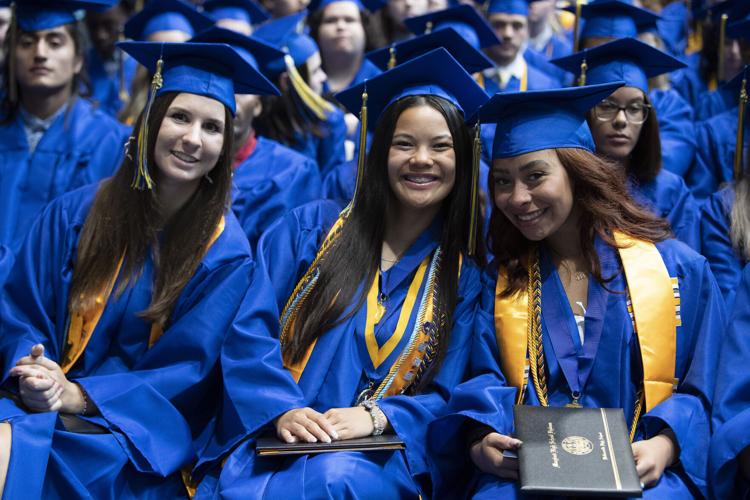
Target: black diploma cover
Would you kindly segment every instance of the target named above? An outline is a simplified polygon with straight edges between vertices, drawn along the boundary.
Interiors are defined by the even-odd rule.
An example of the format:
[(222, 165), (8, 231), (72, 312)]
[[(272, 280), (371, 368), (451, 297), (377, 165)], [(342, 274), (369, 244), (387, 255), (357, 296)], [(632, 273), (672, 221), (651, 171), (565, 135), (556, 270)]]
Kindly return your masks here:
[(627, 428), (622, 409), (560, 408), (525, 406), (516, 406), (514, 410), (516, 437), (523, 442), (518, 454), (521, 491), (525, 493), (586, 496), (629, 497), (642, 497), (642, 491), (636, 470)]
[(406, 449), (403, 442), (396, 434), (370, 436), (360, 438), (336, 441), (329, 443), (321, 442), (309, 443), (305, 442), (291, 443), (286, 443), (273, 436), (259, 438), (256, 443), (256, 454), (260, 456), (278, 456), (304, 454), (343, 451), (377, 451)]

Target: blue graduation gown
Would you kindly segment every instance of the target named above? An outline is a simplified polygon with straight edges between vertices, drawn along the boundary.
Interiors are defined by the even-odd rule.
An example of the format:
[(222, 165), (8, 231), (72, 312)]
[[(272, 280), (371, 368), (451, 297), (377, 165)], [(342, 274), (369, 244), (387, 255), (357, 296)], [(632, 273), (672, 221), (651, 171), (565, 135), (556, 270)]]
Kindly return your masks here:
[(709, 263), (727, 304), (727, 309), (731, 311), (737, 286), (740, 280), (742, 269), (747, 262), (733, 249), (730, 234), (730, 216), (734, 201), (734, 190), (730, 187), (726, 187), (710, 196), (701, 207), (700, 233), (701, 253), (705, 256)]
[(312, 134), (302, 135), (298, 133), (296, 141), (288, 146), (316, 161), (323, 177), (337, 165), (346, 161), (345, 142), (347, 131), (343, 113), (339, 108), (334, 108), (323, 125), (324, 137), (319, 138)]
[(263, 231), (277, 219), (295, 207), (319, 198), (320, 194), (320, 174), (317, 164), (311, 159), (268, 138), (258, 137), (255, 149), (234, 171), (233, 180), (234, 186), (232, 208), (248, 238), (253, 249)]
[(713, 497), (718, 499), (731, 498), (747, 498), (750, 493), (750, 485), (738, 475), (738, 456), (743, 449), (750, 445), (750, 372), (746, 369), (750, 356), (750, 270), (750, 266), (745, 266), (736, 297), (735, 305), (723, 343), (718, 367), (712, 419), (714, 431), (711, 442), (709, 464), (709, 475)]
[[(572, 54), (572, 42), (567, 39), (557, 39), (553, 37), (548, 44), (546, 52), (539, 52), (529, 47), (524, 51), (524, 56), (529, 65), (532, 66), (544, 75), (556, 82), (558, 87), (571, 84), (573, 81), (572, 75), (563, 69), (549, 62), (552, 58), (563, 57)], [(560, 55), (551, 58), (546, 54), (558, 52)]]
[[(120, 98), (120, 86), (119, 75), (109, 75), (106, 70), (100, 54), (93, 46), (88, 52), (86, 61), (88, 75), (90, 79), (91, 93), (90, 99), (96, 104), (98, 108), (115, 117), (125, 103)], [(138, 64), (134, 59), (126, 55), (123, 55), (124, 59), (123, 64), (123, 71), (125, 90), (130, 92), (131, 88), (131, 83), (134, 77)]]
[(77, 99), (54, 122), (44, 135), (31, 156), (21, 116), (0, 126), (0, 244), (8, 245), (14, 251), (18, 250), (31, 224), (47, 203), (64, 193), (112, 175), (120, 163), (127, 134), (125, 128), (102, 111), (93, 109), (90, 103), (82, 99)]
[(0, 291), (4, 284), (6, 279), (12, 268), (14, 261), (14, 256), (12, 251), (6, 246), (0, 244)]
[(676, 238), (688, 245), (696, 251), (700, 249), (699, 236), (699, 207), (682, 178), (666, 170), (662, 169), (652, 181), (640, 185), (631, 177), (630, 184), (630, 191), (634, 198), (642, 204), (648, 207), (654, 214), (667, 220), (671, 226)]
[[(677, 240), (667, 240), (656, 245), (671, 276), (679, 279), (681, 326), (677, 327), (676, 377), (679, 381), (675, 394), (642, 416), (636, 435), (636, 441), (652, 437), (668, 425), (674, 433), (681, 451), (679, 465), (668, 468), (657, 484), (644, 492), (644, 498), (690, 498), (706, 491), (707, 450), (710, 436), (710, 405), (725, 316), (723, 300), (705, 259)], [(563, 406), (571, 401), (570, 390), (562, 372), (561, 361), (578, 360), (579, 366), (591, 367), (590, 376), (582, 391), (581, 404), (586, 407), (623, 408), (628, 427), (632, 421), (637, 392), (642, 380), (640, 353), (627, 308), (627, 295), (617, 292), (625, 289), (625, 281), (617, 251), (597, 240), (596, 248), (601, 260), (603, 276), (616, 276), (604, 287), (590, 279), (585, 325), (586, 337), (582, 347), (573, 341), (565, 349), (564, 337), (578, 336), (571, 309), (549, 255), (542, 258), (542, 305), (543, 339), (550, 406)], [(483, 276), (483, 291), (469, 367), (472, 377), (454, 389), (447, 414), (432, 424), (429, 435), (431, 448), (436, 455), (435, 463), (442, 465), (433, 475), (441, 478), (436, 490), (437, 495), (447, 496), (466, 490), (466, 472), (472, 465), (460, 462), (467, 456), (461, 426), (472, 421), (487, 425), (504, 435), (512, 432), (512, 409), (516, 390), (507, 386), (498, 364), (499, 355), (494, 324), (494, 309), (497, 268), (492, 264)], [(475, 498), (529, 498), (520, 495), (517, 483), (474, 471), (473, 490)], [(527, 404), (539, 405), (531, 379), (527, 388)], [(598, 348), (594, 349), (597, 332), (601, 332)]]
[[(148, 258), (141, 274), (119, 297), (113, 292), (83, 354), (66, 376), (81, 385), (100, 411), (100, 416), (80, 417), (104, 428), (102, 434), (83, 434), (66, 431), (56, 412), (29, 413), (8, 399), (0, 399), (0, 421), (9, 421), (13, 430), (12, 446), (5, 498), (166, 498), (184, 496), (179, 469), (195, 461), (195, 442), (219, 402), (215, 394), (217, 360), (224, 336), (230, 327), (242, 299), (256, 274), (248, 243), (233, 214), (227, 214), (224, 231), (213, 244), (177, 300), (163, 335), (149, 349), (150, 325), (137, 315), (149, 305), (152, 293), (153, 262)], [(4, 389), (17, 391), (17, 380), (8, 377), (8, 370), (37, 343), (45, 344), (45, 355), (59, 363), (65, 347), (68, 321), (68, 293), (73, 274), (79, 235), (94, 197), (96, 186), (88, 186), (62, 196), (49, 205), (33, 225), (6, 284), (0, 304), (0, 355)]]
[(670, 74), (670, 80), (673, 87), (693, 108), (695, 108), (702, 94), (708, 90), (708, 86), (701, 76), (697, 68), (690, 67), (676, 71)]
[(694, 164), (685, 177), (686, 182), (696, 198), (702, 201), (720, 188), (721, 184), (732, 180), (737, 128), (737, 106), (696, 125), (696, 136), (697, 148)]
[(684, 2), (676, 1), (672, 1), (662, 9), (659, 14), (661, 18), (657, 23), (657, 30), (660, 37), (664, 43), (668, 53), (679, 58), (683, 56), (687, 47), (688, 31), (688, 19), (690, 15), (687, 7)]
[[(459, 300), (454, 316), (454, 326), (444, 362), (429, 389), (416, 396), (392, 396), (382, 399), (379, 404), (396, 433), (406, 444), (405, 451), (364, 453), (343, 452), (273, 458), (257, 458), (251, 440), (239, 446), (226, 461), (217, 484), (208, 485), (212, 478), (207, 477), (202, 484), (199, 496), (284, 498), (414, 498), (429, 491), (430, 458), (425, 447), (427, 424), (444, 410), (450, 388), (462, 379), (468, 354), (475, 309), (480, 289), (479, 272), (470, 259), (464, 259), (458, 290)], [(320, 337), (298, 384), (307, 405), (322, 412), (334, 407), (352, 407), (370, 380), (381, 381), (407, 344), (418, 309), (416, 305), (403, 338), (388, 358), (376, 369), (371, 361), (364, 340), (366, 308), (362, 307), (350, 318)], [(278, 308), (282, 309), (297, 283), (313, 260), (323, 239), (339, 214), (339, 206), (327, 201), (319, 201), (300, 207), (275, 223), (261, 238), (258, 248), (258, 258), (272, 281)], [(412, 278), (421, 261), (435, 250), (442, 223), (436, 221), (409, 249), (396, 265), (383, 274), (382, 291), (385, 296), (386, 314), (376, 328), (376, 339), (381, 347), (394, 330)], [(255, 396), (249, 395), (248, 405), (253, 404)]]
[(714, 91), (705, 91), (699, 98), (695, 108), (695, 117), (697, 121), (701, 121), (706, 120), (718, 114), (733, 108), (737, 108), (738, 96), (722, 87)]
[(661, 144), (663, 167), (681, 177), (685, 174), (693, 162), (696, 148), (693, 115), (693, 111), (689, 104), (673, 89), (655, 89), (648, 94), (657, 114)]

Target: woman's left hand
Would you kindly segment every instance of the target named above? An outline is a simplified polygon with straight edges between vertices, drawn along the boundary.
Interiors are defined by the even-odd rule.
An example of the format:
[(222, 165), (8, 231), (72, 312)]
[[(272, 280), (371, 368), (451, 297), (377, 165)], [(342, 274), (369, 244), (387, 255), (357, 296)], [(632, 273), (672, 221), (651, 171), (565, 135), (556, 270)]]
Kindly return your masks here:
[(374, 427), (371, 415), (364, 407), (360, 406), (346, 408), (333, 408), (328, 410), (324, 415), (337, 432), (339, 439), (350, 439), (364, 437), (371, 435), (374, 431)]
[(44, 356), (44, 345), (38, 344), (33, 346), (30, 355), (19, 359), (15, 366), (10, 371), (10, 376), (20, 377), (19, 384), (22, 399), (33, 411), (58, 411), (62, 413), (80, 414), (84, 407), (83, 396), (80, 389), (76, 384), (69, 381), (58, 364)]
[(666, 468), (670, 466), (676, 461), (677, 453), (677, 447), (673, 439), (666, 434), (662, 433), (650, 439), (636, 442), (632, 444), (632, 449), (636, 465), (636, 469), (641, 482), (647, 487), (651, 487), (657, 483)]

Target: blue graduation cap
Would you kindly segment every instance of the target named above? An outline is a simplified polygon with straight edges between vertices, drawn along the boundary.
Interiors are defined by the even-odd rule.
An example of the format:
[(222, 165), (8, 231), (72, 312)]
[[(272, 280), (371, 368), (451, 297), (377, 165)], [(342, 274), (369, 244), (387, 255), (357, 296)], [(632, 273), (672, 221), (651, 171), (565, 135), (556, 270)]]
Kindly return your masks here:
[(259, 24), (269, 19), (270, 15), (266, 10), (253, 0), (207, 0), (203, 5), (203, 11), (210, 17), (215, 20), (230, 19), (244, 22), (250, 25)]
[(419, 35), (435, 32), (444, 29), (451, 28), (461, 35), (470, 44), (477, 49), (499, 44), (500, 41), (487, 21), (471, 5), (462, 5), (455, 7), (405, 19), (404, 23), (414, 34)]
[(147, 148), (149, 131), (148, 126), (148, 119), (154, 99), (165, 92), (184, 92), (212, 98), (222, 103), (234, 114), (236, 110), (235, 94), (266, 94), (279, 95), (278, 89), (263, 76), (259, 71), (227, 44), (184, 43), (119, 42), (118, 47), (148, 69), (153, 75), (149, 97), (145, 108), (137, 140), (137, 167), (132, 186), (136, 189), (152, 189), (153, 182), (149, 174)]
[[(319, 51), (317, 44), (311, 37), (304, 32), (304, 22), (307, 15), (306, 10), (295, 14), (271, 20), (260, 26), (254, 33), (254, 37), (282, 50), (292, 57), (295, 65), (299, 66), (305, 62), (314, 54)], [(283, 65), (273, 65), (269, 68), (275, 77), (288, 69)]]
[(586, 114), (591, 108), (610, 95), (613, 91), (622, 86), (624, 82), (614, 82), (604, 84), (570, 88), (547, 90), (519, 92), (499, 93), (492, 97), (478, 112), (481, 123), (497, 123), (492, 150), (492, 159), (513, 157), (536, 151), (557, 148), (576, 148), (594, 152), (595, 148), (593, 139), (586, 123)]
[(244, 35), (228, 29), (222, 28), (218, 26), (214, 26), (198, 34), (188, 41), (191, 43), (222, 43), (230, 46), (248, 62), (265, 74), (268, 74), (268, 67), (272, 65), (283, 65), (284, 52), (264, 42), (253, 37)]
[(192, 37), (195, 33), (206, 29), (214, 24), (213, 20), (197, 11), (194, 7), (182, 0), (159, 0), (148, 2), (144, 9), (130, 18), (124, 26), (124, 33), (127, 38), (138, 41), (146, 41), (151, 34), (161, 31), (180, 31), (186, 33), (188, 37)]
[(347, 1), (356, 4), (359, 10), (364, 11), (375, 12), (387, 4), (387, 0), (311, 0), (307, 8), (308, 8), (310, 12), (315, 12), (326, 7), (331, 4), (338, 2)]
[(750, 40), (750, 18), (748, 18), (728, 25), (726, 29), (726, 36), (732, 38), (737, 39)]
[[(105, 10), (112, 7), (116, 2), (115, 0), (16, 0), (16, 23), (23, 32), (30, 32), (48, 29), (76, 22), (75, 11), (80, 10)], [(6, 2), (4, 6), (9, 6), (13, 2)]]
[(537, 0), (490, 0), (487, 9), (488, 14), (498, 13), (528, 16), (528, 4)]
[[(636, 6), (622, 0), (598, 0), (581, 7), (581, 16), (585, 21), (579, 38), (583, 39), (597, 37), (619, 38), (636, 37), (644, 26), (653, 25), (662, 18), (651, 11)], [(575, 6), (565, 9), (575, 13)]]
[(473, 74), (494, 66), (492, 62), (485, 55), (470, 44), (458, 33), (451, 27), (397, 43), (391, 46), (369, 52), (366, 57), (382, 70), (386, 70), (413, 59), (437, 48), (443, 47), (457, 60), (466, 71)]
[(645, 92), (649, 92), (648, 79), (666, 73), (685, 68), (685, 64), (677, 59), (645, 43), (633, 38), (622, 38), (591, 49), (586, 49), (574, 54), (550, 62), (578, 76), (588, 84), (600, 84), (615, 81), (624, 81), (626, 86), (639, 88)]

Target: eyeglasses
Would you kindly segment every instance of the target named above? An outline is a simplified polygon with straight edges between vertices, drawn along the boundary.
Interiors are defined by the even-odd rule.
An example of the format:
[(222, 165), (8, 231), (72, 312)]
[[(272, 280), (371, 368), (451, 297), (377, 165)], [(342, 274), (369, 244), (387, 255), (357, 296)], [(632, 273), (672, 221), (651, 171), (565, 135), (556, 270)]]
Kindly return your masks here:
[(627, 121), (631, 123), (638, 124), (644, 123), (648, 117), (650, 108), (653, 106), (643, 103), (636, 103), (625, 106), (621, 106), (613, 101), (607, 100), (603, 100), (594, 107), (594, 114), (597, 119), (601, 121), (610, 121), (614, 120), (620, 111), (624, 111)]

